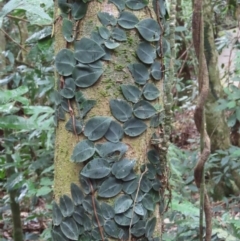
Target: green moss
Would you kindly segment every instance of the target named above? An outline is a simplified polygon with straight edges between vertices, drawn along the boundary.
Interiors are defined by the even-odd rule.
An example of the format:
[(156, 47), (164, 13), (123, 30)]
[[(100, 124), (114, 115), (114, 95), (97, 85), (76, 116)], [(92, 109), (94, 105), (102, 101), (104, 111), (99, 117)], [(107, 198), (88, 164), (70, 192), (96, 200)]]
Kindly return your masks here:
[(118, 65), (115, 65), (114, 69), (118, 71), (121, 71), (124, 67), (124, 66), (120, 64), (116, 64)]

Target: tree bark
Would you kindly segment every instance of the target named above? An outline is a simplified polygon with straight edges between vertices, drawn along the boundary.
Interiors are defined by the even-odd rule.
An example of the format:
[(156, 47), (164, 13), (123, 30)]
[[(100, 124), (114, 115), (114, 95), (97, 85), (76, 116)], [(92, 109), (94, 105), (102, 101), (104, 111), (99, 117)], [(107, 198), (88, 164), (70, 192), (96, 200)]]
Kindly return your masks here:
[[(112, 56), (112, 61), (103, 62), (104, 68), (104, 72), (101, 78), (90, 88), (81, 90), (88, 99), (94, 99), (98, 101), (92, 110), (89, 112), (88, 117), (99, 116), (112, 116), (109, 105), (109, 100), (112, 99), (122, 98), (120, 87), (121, 84), (135, 84), (127, 67), (129, 63), (139, 62), (136, 56), (136, 48), (140, 41), (139, 36), (135, 30), (127, 31), (127, 41), (120, 45), (114, 52)], [(71, 162), (71, 156), (74, 148), (77, 143), (85, 138), (81, 134), (78, 139), (72, 134), (66, 131), (65, 127), (66, 121), (60, 121), (56, 130), (55, 151), (54, 164), (55, 168), (54, 183), (54, 199), (58, 202), (60, 197), (65, 194), (70, 196), (70, 187), (71, 183), (75, 183), (79, 186), (79, 173), (82, 169), (84, 165)], [(117, 18), (119, 14), (117, 8), (106, 0), (101, 3), (98, 1), (89, 1), (88, 10), (85, 17), (81, 20), (77, 30), (78, 34), (77, 41), (82, 37), (90, 37), (91, 31), (96, 30), (96, 26), (101, 26), (96, 13), (100, 11), (109, 13)], [(146, 163), (146, 154), (150, 147), (150, 142), (152, 135), (152, 131), (148, 130), (138, 137), (132, 138), (124, 136), (122, 142), (128, 146), (128, 150), (126, 154), (127, 158), (136, 160), (136, 165), (134, 169), (138, 174), (141, 174), (140, 167)], [(62, 33), (62, 21), (59, 12), (57, 1), (55, 1), (55, 56), (61, 49), (66, 48), (66, 43)], [(151, 3), (150, 5), (142, 10), (132, 12), (137, 16), (139, 20), (146, 18), (150, 18), (155, 15)], [(157, 222), (154, 232), (154, 236), (161, 236), (162, 230), (162, 223), (158, 204), (154, 212)], [(159, 90), (163, 93), (162, 80), (155, 83)], [(113, 204), (113, 199), (106, 201)], [(56, 79), (60, 78), (56, 74)], [(154, 103), (159, 104), (159, 100)], [(98, 141), (100, 144), (103, 140)], [(58, 85), (56, 81), (56, 86)]]

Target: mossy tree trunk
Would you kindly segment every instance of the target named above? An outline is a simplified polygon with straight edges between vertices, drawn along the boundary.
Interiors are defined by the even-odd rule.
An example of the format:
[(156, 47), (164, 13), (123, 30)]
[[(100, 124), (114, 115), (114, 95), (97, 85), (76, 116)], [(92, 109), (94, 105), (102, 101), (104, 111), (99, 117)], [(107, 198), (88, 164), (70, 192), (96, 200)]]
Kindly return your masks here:
[[(205, 111), (206, 115), (207, 131), (209, 136), (211, 140), (211, 152), (213, 153), (217, 150), (225, 150), (229, 148), (231, 144), (230, 139), (230, 131), (227, 125), (225, 117), (223, 112), (217, 111), (216, 112), (217, 100), (223, 97), (223, 88), (220, 81), (220, 76), (218, 66), (218, 54), (216, 48), (214, 39), (213, 22), (213, 14), (211, 0), (205, 0), (204, 8), (204, 34), (205, 38), (204, 42), (205, 54), (208, 68), (209, 76), (209, 93), (206, 105), (206, 109)], [(215, 188), (214, 199), (220, 199), (224, 196), (235, 193), (234, 188), (229, 187), (225, 182), (220, 182)], [(233, 171), (233, 175), (236, 183), (239, 188), (239, 175)]]
[[(167, 184), (167, 175), (164, 165), (160, 165), (160, 154), (157, 137), (158, 138), (160, 131), (158, 127), (150, 128), (150, 119), (147, 120), (143, 119), (148, 128), (140, 135), (133, 137), (125, 134), (121, 140), (127, 148), (124, 158), (137, 161), (132, 171), (139, 177), (137, 186), (134, 192), (137, 195), (132, 195), (122, 190), (116, 197), (106, 198), (97, 197), (98, 189), (93, 191), (94, 184), (91, 177), (88, 182), (91, 195), (93, 216), (97, 221), (97, 228), (102, 241), (107, 233), (111, 240), (139, 240), (146, 235), (149, 241), (153, 237), (161, 237), (162, 231), (162, 222), (160, 213), (164, 212), (165, 208), (163, 204), (164, 195), (164, 191)], [(111, 61), (101, 61), (103, 65), (103, 73), (96, 83), (88, 88), (77, 88), (77, 91), (81, 91), (86, 99), (91, 100), (96, 100), (96, 104), (89, 112), (84, 120), (83, 131), (85, 134), (86, 123), (94, 117), (98, 116), (105, 117), (110, 117), (116, 122), (110, 109), (109, 101), (112, 100), (124, 99), (121, 89), (121, 85), (135, 85), (142, 92), (144, 84), (136, 85), (131, 73), (128, 68), (129, 64), (142, 62), (137, 58), (136, 50), (141, 42), (147, 43), (140, 35), (133, 26), (130, 31), (122, 28), (126, 33), (126, 41), (120, 43), (119, 47), (111, 51)], [(73, 151), (77, 144), (86, 139), (83, 134), (77, 135), (66, 130), (65, 126), (70, 117), (68, 113), (66, 115), (66, 121), (59, 121), (56, 131), (55, 158), (54, 195), (57, 203), (60, 201), (59, 205), (61, 210), (61, 197), (65, 195), (71, 196), (71, 191), (70, 187), (73, 182), (84, 189), (79, 182), (80, 173), (91, 159), (80, 163), (72, 162), (71, 158)], [(106, 232), (106, 226), (102, 227), (100, 217), (98, 217), (97, 209), (98, 203), (105, 203), (112, 206), (119, 196), (127, 196), (132, 198), (132, 204), (129, 210), (132, 208), (131, 220), (130, 225), (116, 226), (126, 231), (124, 236), (117, 238)], [(104, 12), (113, 16), (117, 19), (120, 14), (118, 7), (122, 4), (115, 1), (115, 5), (105, 0), (101, 2), (93, 0), (89, 2), (86, 14), (83, 19), (76, 23), (75, 36), (77, 41), (83, 38), (90, 38), (93, 31), (98, 32), (98, 28), (102, 26), (97, 15), (100, 12)], [(145, 190), (145, 194), (150, 196), (150, 202), (146, 201), (151, 207), (146, 208), (147, 205), (143, 208), (144, 212), (144, 225), (140, 222), (142, 226), (141, 232), (144, 231), (139, 237), (133, 235), (128, 235), (134, 220), (134, 216), (139, 219), (134, 212), (136, 204), (136, 198), (144, 194), (143, 190)], [(60, 10), (57, 1), (55, 1), (55, 56), (65, 47), (74, 51), (74, 44), (67, 43), (63, 36), (62, 27), (63, 19), (60, 15)], [(140, 10), (132, 11), (125, 6), (124, 11), (135, 15), (139, 21), (146, 19), (154, 20), (156, 24), (160, 22), (160, 15), (156, 16), (151, 3)], [(154, 84), (163, 98), (163, 82), (164, 74), (157, 82), (150, 74), (146, 82)], [(71, 99), (68, 102), (72, 109), (71, 114), (74, 118), (78, 118), (78, 110), (75, 102)], [(153, 158), (159, 162), (154, 164), (149, 162), (148, 154), (150, 150), (158, 155)], [(159, 107), (162, 102), (161, 97), (157, 97), (149, 103), (153, 106)], [(63, 83), (65, 77), (56, 74), (56, 86), (59, 87), (59, 78)], [(159, 114), (162, 110), (156, 110), (154, 115), (155, 121), (159, 122)], [(150, 183), (150, 191), (141, 186), (142, 182)], [(152, 181), (146, 181), (146, 175), (152, 175), (149, 170), (153, 171)], [(93, 144), (102, 144), (107, 139), (101, 138)], [(89, 238), (89, 229), (85, 230), (83, 234), (86, 239)], [(56, 224), (54, 232), (63, 235)], [(163, 64), (163, 60), (156, 56), (155, 61)], [(151, 65), (147, 63), (148, 73), (149, 75)], [(128, 102), (130, 106), (134, 108), (134, 103)], [(153, 182), (159, 187), (153, 188)], [(118, 180), (124, 185), (125, 180)], [(147, 99), (139, 97), (138, 101)], [(165, 181), (162, 186), (160, 185), (161, 180)], [(70, 219), (64, 217), (62, 222)], [(155, 43), (150, 43), (153, 48)], [(114, 221), (113, 217), (109, 223)], [(165, 6), (158, 6), (159, 9)], [(114, 178), (113, 174), (108, 174)], [(113, 28), (108, 26), (108, 29)], [(74, 127), (74, 120), (72, 124)]]

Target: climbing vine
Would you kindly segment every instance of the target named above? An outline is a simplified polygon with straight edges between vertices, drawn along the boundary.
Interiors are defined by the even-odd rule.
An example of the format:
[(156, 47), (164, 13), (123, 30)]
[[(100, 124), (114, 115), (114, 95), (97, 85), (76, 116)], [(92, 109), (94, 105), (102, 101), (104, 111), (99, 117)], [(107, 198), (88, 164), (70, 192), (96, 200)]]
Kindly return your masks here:
[[(62, 32), (67, 46), (58, 52), (55, 59), (55, 65), (59, 76), (58, 89), (55, 93), (55, 103), (56, 107), (55, 124), (68, 117), (65, 128), (76, 136), (77, 141), (81, 134), (83, 139), (77, 143), (71, 156), (72, 161), (76, 163), (82, 163), (83, 167), (79, 175), (80, 187), (72, 182), (71, 187), (71, 197), (64, 195), (60, 197), (59, 204), (53, 202), (53, 221), (52, 238), (57, 241), (62, 240), (105, 240), (109, 238), (119, 240), (141, 240), (156, 241), (161, 239), (154, 232), (157, 220), (154, 214), (155, 209), (159, 206), (159, 212), (162, 216), (167, 207), (165, 203), (165, 190), (170, 191), (168, 180), (169, 171), (166, 157), (171, 127), (171, 104), (167, 106), (167, 101), (171, 101), (171, 92), (170, 85), (165, 78), (165, 63), (164, 58), (170, 50), (168, 41), (163, 37), (168, 26), (166, 20), (167, 12), (164, 0), (153, 0), (150, 7), (147, 0), (108, 0), (119, 9), (118, 19), (106, 12), (98, 12), (97, 16), (101, 25), (91, 32), (90, 37), (84, 37), (77, 39), (78, 34), (77, 30), (80, 22), (87, 12), (89, 0), (76, 1), (58, 0), (58, 5), (61, 11)], [(137, 46), (134, 54), (139, 61), (132, 62), (128, 60), (128, 69), (132, 80), (119, 86), (122, 98), (113, 98), (109, 100), (109, 106), (112, 116), (96, 116), (90, 117), (91, 109), (95, 106), (97, 101), (86, 97), (83, 90), (91, 87), (101, 80), (101, 76), (108, 70), (104, 67), (104, 61), (111, 61), (114, 50), (129, 41), (128, 32), (134, 30), (138, 33), (141, 41)], [(145, 162), (140, 169), (140, 174), (137, 174), (135, 166), (136, 161), (125, 157), (129, 147), (121, 140), (125, 136), (133, 138), (147, 133), (151, 133), (151, 142), (146, 144)], [(133, 11), (144, 9), (152, 15), (152, 8), (157, 20), (152, 17), (140, 21)], [(164, 81), (168, 98), (161, 100), (162, 96), (157, 84)], [(122, 69), (122, 65), (117, 65), (116, 70)], [(160, 103), (164, 103), (165, 113)]]

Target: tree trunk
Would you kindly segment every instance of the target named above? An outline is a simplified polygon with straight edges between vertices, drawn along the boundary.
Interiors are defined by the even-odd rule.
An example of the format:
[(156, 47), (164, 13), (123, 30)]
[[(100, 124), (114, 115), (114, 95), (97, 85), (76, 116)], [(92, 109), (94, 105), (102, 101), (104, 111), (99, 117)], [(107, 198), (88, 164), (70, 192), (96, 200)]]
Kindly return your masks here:
[[(215, 46), (214, 37), (213, 24), (212, 26), (213, 13), (211, 5), (211, 0), (205, 0), (204, 9), (204, 34), (205, 38), (204, 42), (205, 54), (206, 57), (209, 75), (209, 93), (206, 105), (206, 115), (207, 131), (210, 137), (211, 141), (211, 151), (213, 154), (217, 150), (225, 150), (229, 148), (231, 144), (230, 139), (230, 131), (227, 125), (225, 117), (223, 112), (216, 111), (217, 101), (219, 98), (223, 98), (223, 88), (220, 81), (220, 76), (218, 66), (218, 54)], [(220, 199), (225, 196), (236, 193), (236, 188), (234, 187), (231, 188), (222, 182), (215, 187), (214, 196), (215, 199)], [(236, 185), (240, 188), (239, 175), (233, 171), (233, 175), (235, 180)]]
[[(165, 174), (163, 165), (160, 167), (160, 153), (158, 145), (152, 144), (159, 135), (152, 137), (153, 134), (157, 132), (158, 128), (148, 128), (144, 133), (133, 138), (125, 134), (121, 140), (127, 147), (127, 151), (124, 158), (137, 161), (133, 170), (139, 179), (138, 184), (135, 190), (136, 195), (132, 195), (132, 211), (130, 224), (125, 226), (117, 225), (117, 228), (124, 230), (125, 236), (117, 238), (109, 234), (106, 226), (102, 227), (100, 217), (97, 209), (98, 203), (116, 206), (115, 200), (120, 197), (102, 198), (96, 195), (100, 189), (93, 191), (95, 179), (89, 178), (87, 184), (91, 194), (85, 197), (84, 201), (91, 196), (91, 204), (93, 213), (93, 217), (97, 222), (97, 228), (102, 241), (107, 233), (111, 238), (107, 240), (139, 240), (144, 236), (160, 238), (162, 231), (161, 215), (165, 208), (162, 202), (164, 197), (163, 189), (165, 184), (161, 187), (159, 186), (158, 190), (151, 188), (147, 192), (142, 185), (147, 184), (146, 175), (150, 175), (150, 171), (153, 171), (154, 178), (150, 181), (158, 185), (163, 178)], [(136, 29), (132, 28), (131, 30), (126, 30), (127, 40), (123, 42), (112, 52), (110, 61), (102, 61), (104, 72), (94, 85), (89, 88), (77, 88), (90, 100), (96, 100), (96, 104), (88, 114), (86, 121), (84, 118), (85, 127), (84, 134), (87, 127), (86, 122), (93, 117), (99, 116), (104, 117), (110, 117), (114, 120), (113, 113), (110, 109), (109, 102), (112, 99), (120, 99), (124, 100), (121, 89), (122, 84), (134, 85), (134, 80), (127, 66), (131, 64), (140, 62), (136, 54), (136, 50), (139, 44), (143, 39), (139, 37)], [(74, 183), (84, 189), (79, 181), (83, 168), (92, 160), (79, 163), (75, 163), (70, 160), (76, 144), (87, 138), (82, 134), (78, 136), (65, 130), (65, 126), (71, 115), (65, 113), (67, 121), (59, 121), (56, 133), (55, 156), (54, 161), (55, 165), (54, 188), (54, 194), (57, 204), (60, 198), (60, 210), (61, 208), (61, 199), (63, 195), (71, 196), (71, 184)], [(80, 21), (76, 30), (78, 41), (83, 37), (90, 38), (92, 31), (98, 31), (98, 27), (102, 26), (97, 15), (100, 12), (106, 12), (118, 19), (120, 13), (116, 6), (105, 0), (101, 3), (98, 1), (90, 1), (88, 4), (88, 9), (84, 18)], [(145, 205), (143, 210), (146, 210), (147, 202), (153, 209), (149, 208), (142, 218), (146, 224), (136, 222), (146, 231), (141, 234), (132, 235), (128, 235), (134, 221), (134, 212), (136, 204), (136, 198), (143, 194), (144, 189), (151, 201), (145, 200)], [(63, 19), (59, 15), (59, 10), (57, 2), (55, 0), (55, 54), (57, 55), (61, 49), (66, 48), (73, 49), (73, 45), (70, 46), (63, 37), (62, 26)], [(149, 6), (137, 11), (123, 10), (134, 14), (140, 20), (149, 18), (154, 19), (157, 24), (157, 18), (151, 4)], [(147, 83), (153, 83), (160, 91), (163, 96), (162, 85), (162, 81), (155, 81), (151, 76)], [(158, 155), (156, 158), (159, 162), (157, 165), (149, 163), (150, 150)], [(73, 100), (69, 100), (73, 109), (72, 116), (78, 117), (76, 104)], [(53, 236), (58, 234), (63, 235), (56, 224), (53, 231)], [(160, 98), (158, 98), (148, 103), (158, 106), (161, 102)], [(88, 236), (90, 230), (85, 230), (80, 238)], [(120, 196), (130, 197), (127, 192), (122, 190)], [(102, 138), (94, 142), (100, 144), (107, 141)], [(63, 76), (56, 75), (58, 79), (65, 81)], [(136, 84), (135, 86), (142, 90), (142, 86)], [(144, 122), (149, 126), (151, 122), (148, 120)], [(118, 180), (124, 185), (124, 179)], [(108, 174), (115, 180), (115, 176)], [(134, 105), (128, 101), (129, 106)], [(144, 65), (149, 69), (150, 65)], [(57, 80), (56, 86), (60, 86)], [(76, 125), (73, 120), (72, 125)], [(111, 219), (112, 223), (116, 219)], [(160, 61), (157, 57), (156, 61)], [(123, 166), (122, 169), (127, 168)], [(118, 3), (118, 1), (112, 1)]]

